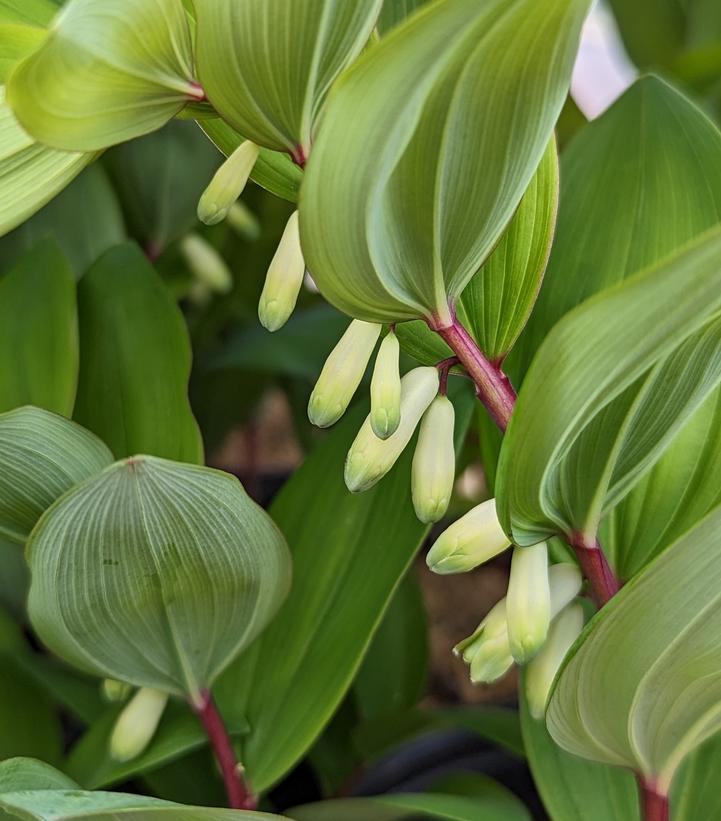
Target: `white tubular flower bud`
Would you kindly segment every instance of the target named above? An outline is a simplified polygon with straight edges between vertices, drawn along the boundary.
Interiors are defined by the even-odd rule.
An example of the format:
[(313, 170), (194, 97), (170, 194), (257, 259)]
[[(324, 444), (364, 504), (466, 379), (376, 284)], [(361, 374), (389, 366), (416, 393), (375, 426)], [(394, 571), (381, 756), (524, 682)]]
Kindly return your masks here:
[(472, 635), (454, 648), (454, 653), (462, 656), (465, 662), (470, 665), (470, 675), (472, 683), (491, 683), (506, 674), (513, 664), (508, 641), (506, 610), (506, 600), (502, 599), (495, 605)]
[(490, 499), (475, 507), (447, 528), (438, 538), (429, 552), (426, 559), (429, 569), (438, 574), (455, 574), (469, 571), (494, 557), (505, 550), (510, 546), (510, 541), (501, 527), (496, 511), (495, 499)]
[(371, 426), (376, 436), (381, 439), (386, 439), (397, 430), (400, 420), (401, 379), (399, 367), (400, 345), (394, 332), (390, 331), (382, 341), (375, 365), (371, 385)]
[(224, 220), (233, 205), (240, 196), (244, 189), (259, 155), (260, 148), (251, 141), (244, 141), (226, 160), (216, 173), (200, 199), (197, 210), (197, 215), (200, 221), (208, 225), (214, 225)]
[(168, 701), (168, 694), (149, 688), (140, 688), (118, 717), (110, 739), (110, 753), (112, 758), (120, 762), (130, 761), (140, 755), (147, 747), (155, 733)]
[(410, 440), (422, 416), (437, 394), (439, 383), (438, 373), (435, 367), (418, 367), (406, 374), (401, 381), (401, 420), (396, 432), (386, 440), (379, 439), (373, 432), (368, 415), (349, 451), (345, 466), (345, 484), (351, 492), (359, 492), (369, 489), (389, 472)]
[(227, 223), (236, 234), (249, 241), (255, 241), (260, 237), (261, 231), (261, 227), (258, 219), (255, 215), (244, 203), (239, 201), (234, 203), (229, 210), (227, 218)]
[(131, 685), (114, 679), (103, 679), (101, 690), (105, 700), (111, 703), (118, 703), (126, 700), (132, 691)]
[(524, 664), (531, 660), (544, 643), (548, 632), (551, 616), (550, 594), (547, 545), (543, 542), (531, 547), (514, 547), (507, 599), (507, 611), (509, 640), (512, 657), (520, 664)]
[(301, 247), (299, 228), (299, 214), (296, 210), (289, 219), (276, 252), (269, 266), (259, 304), (258, 313), (262, 325), (271, 332), (276, 331), (283, 327), (294, 311), (305, 273), (305, 263)]
[(550, 594), (550, 616), (552, 620), (570, 603), (578, 596), (581, 591), (583, 583), (583, 577), (579, 569), (576, 565), (568, 563), (560, 563), (551, 566), (548, 570)]
[(214, 247), (198, 234), (190, 233), (180, 242), (180, 249), (187, 264), (197, 282), (211, 291), (219, 293), (227, 293), (233, 288), (233, 277), (223, 258)]
[(552, 623), (546, 643), (538, 654), (529, 664), (525, 673), (525, 690), (530, 712), (535, 719), (539, 720), (543, 717), (554, 680), (568, 651), (582, 631), (584, 624), (583, 609), (577, 602), (565, 608)]
[(455, 476), (455, 451), (453, 438), (455, 418), (454, 406), (446, 396), (437, 396), (433, 401), (421, 420), (419, 435), (412, 466), (412, 500), (417, 517), (424, 523), (432, 523), (441, 519), (447, 511), (451, 498)]
[(340, 419), (345, 412), (362, 379), (381, 331), (382, 325), (353, 320), (327, 359), (309, 401), (308, 414), (311, 423), (322, 428), (329, 427)]

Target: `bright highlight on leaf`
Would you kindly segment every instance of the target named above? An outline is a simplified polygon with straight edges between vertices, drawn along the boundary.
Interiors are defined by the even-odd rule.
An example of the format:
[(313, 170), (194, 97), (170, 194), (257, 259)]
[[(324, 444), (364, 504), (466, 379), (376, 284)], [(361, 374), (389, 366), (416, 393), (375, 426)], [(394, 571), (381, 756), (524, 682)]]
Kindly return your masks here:
[(284, 539), (266, 513), (250, 500), (236, 479), (218, 471), (140, 455), (115, 464), (95, 478), (73, 489), (48, 511), (34, 531), (26, 551), (33, 575), (28, 608), (34, 627), (44, 642), (58, 655), (77, 666), (100, 675), (184, 696), (197, 702), (225, 666), (269, 623), (286, 595), (290, 580), (290, 558)]
[(454, 436), (455, 413), (453, 405), (447, 396), (438, 396), (433, 401), (421, 420), (419, 434), (412, 466), (412, 498), (415, 511), (421, 522), (430, 523), (438, 521), (445, 515), (451, 498), (455, 476), (455, 459)]
[(268, 271), (259, 304), (259, 316), (261, 323), (267, 330), (274, 332), (283, 327), (292, 314), (298, 298), (305, 274), (305, 263), (300, 243), (298, 220), (298, 214), (296, 210), (290, 217)]
[(70, 151), (96, 151), (155, 130), (170, 120), (190, 101), (201, 99), (204, 94), (193, 78), (193, 61), (190, 32), (182, 0), (125, 0), (120, 4), (112, 0), (70, 0), (58, 14), (44, 45), (16, 67), (8, 84), (9, 101), (23, 126), (36, 140), (54, 148)]

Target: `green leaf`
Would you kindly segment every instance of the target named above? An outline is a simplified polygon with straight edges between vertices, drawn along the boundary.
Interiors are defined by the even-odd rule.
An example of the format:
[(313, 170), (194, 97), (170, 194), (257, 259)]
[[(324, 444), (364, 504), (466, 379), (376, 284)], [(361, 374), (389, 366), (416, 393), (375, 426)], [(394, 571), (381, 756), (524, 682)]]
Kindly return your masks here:
[(317, 119), (329, 88), (342, 69), (361, 51), (371, 33), (383, 0), (366, 0), (362, 3), (338, 3), (333, 0), (246, 0), (242, 5), (232, 0), (195, 0), (197, 21), (196, 44), (199, 77), (207, 95), (215, 108), (232, 127), (259, 145), (305, 158), (309, 152)]
[(0, 793), (28, 790), (60, 790), (77, 788), (77, 784), (64, 774), (44, 762), (29, 758), (17, 757), (0, 762)]
[(198, 200), (221, 162), (218, 153), (192, 122), (171, 122), (161, 131), (116, 147), (105, 155), (104, 161), (109, 169), (133, 235), (141, 241), (151, 255), (156, 256), (171, 243), (197, 225), (196, 213)]
[(721, 817), (721, 796), (716, 786), (716, 776), (721, 765), (721, 736), (717, 735), (703, 744), (691, 755), (680, 769), (674, 781), (671, 796), (671, 810), (674, 821), (695, 821), (695, 819), (710, 819)]
[[(74, 746), (67, 763), (67, 768), (70, 775), (86, 788), (95, 789), (124, 782), (139, 774), (146, 774), (207, 745), (207, 738), (196, 716), (192, 714), (186, 705), (171, 701), (166, 709), (150, 744), (142, 754), (128, 762), (120, 763), (110, 756), (110, 739), (117, 719), (124, 705), (107, 710), (90, 728), (78, 743)], [(247, 722), (236, 721), (226, 728), (234, 736), (247, 732)]]
[(637, 770), (666, 793), (679, 766), (687, 755), (721, 728), (718, 705), (721, 700), (721, 649), (716, 638), (721, 627), (721, 566), (717, 560), (721, 542), (721, 513), (718, 509), (630, 581), (592, 621), (569, 654), (556, 682), (547, 713), (548, 728), (556, 742), (576, 755)]
[(112, 0), (70, 0), (56, 16), (44, 45), (16, 67), (9, 81), (8, 96), (17, 118), (36, 140), (54, 148), (72, 151), (96, 151), (157, 129), (175, 116), (188, 101), (202, 98), (202, 91), (194, 81), (190, 30), (181, 0), (125, 0), (120, 7)]
[(524, 383), (501, 450), (497, 488), (501, 521), (518, 544), (529, 545), (556, 534), (580, 532), (593, 540), (603, 514), (617, 503), (658, 459), (672, 439), (721, 379), (721, 321), (713, 316), (721, 307), (721, 230), (712, 230), (669, 259), (596, 296), (566, 316), (546, 338)]
[(384, 0), (383, 7), (379, 16), (377, 26), (379, 33), (384, 34), (393, 28), (416, 10), (426, 3), (429, 0)]
[(57, 6), (50, 0), (0, 0), (0, 21), (13, 23), (30, 24), (36, 26), (47, 26), (57, 12)]
[[(552, 140), (514, 216), (498, 244), (480, 271), (474, 275), (457, 303), (457, 316), (491, 361), (502, 361), (513, 346), (530, 316), (540, 288), (552, 242), (558, 202), (558, 161), (555, 144)], [(454, 354), (423, 320), (399, 325), (397, 331), (405, 350), (425, 364), (434, 364)]]
[(39, 636), (57, 655), (90, 672), (198, 700), (226, 665), (268, 624), (288, 591), (290, 563), (285, 542), (270, 518), (250, 500), (235, 477), (214, 470), (141, 455), (116, 464), (64, 495), (44, 516), (34, 530), (26, 551), (33, 578), (28, 603), (31, 621)]
[[(262, 147), (250, 177), (259, 185), (276, 195), (291, 202), (297, 202), (303, 173), (288, 155)], [(202, 120), (199, 125), (225, 156), (230, 156), (246, 139), (220, 118)]]
[(19, 622), (25, 621), (25, 604), (29, 582), (29, 572), (22, 551), (17, 544), (0, 539), (0, 609), (5, 610)]
[(77, 279), (108, 249), (125, 241), (127, 237), (119, 203), (114, 191), (101, 165), (95, 164), (83, 170), (76, 179), (30, 219), (24, 222), (0, 242), (0, 254), (3, 260), (14, 260), (21, 253), (49, 237), (54, 239), (69, 261)]
[(424, 696), (427, 680), (429, 647), (428, 649), (426, 614), (418, 582), (412, 575), (407, 575), (401, 582), (373, 639), (355, 680), (354, 689), (355, 700), (361, 717), (366, 720), (384, 716), (413, 707)]
[(2, 21), (0, 9), (0, 83), (5, 84), (12, 70), (19, 61), (26, 57), (40, 46), (46, 37), (46, 31), (42, 28), (37, 26), (14, 22), (10, 23)]
[(639, 821), (639, 803), (637, 786), (632, 773), (609, 765), (588, 761), (570, 754), (557, 745), (549, 735), (544, 721), (537, 721), (530, 715), (525, 698), (522, 698), (521, 717), (525, 747), (534, 781), (549, 815), (554, 821), (610, 821)]
[(78, 374), (78, 336), (75, 285), (73, 275), (62, 253), (54, 242), (46, 240), (23, 256), (13, 270), (0, 279), (0, 349), (5, 355), (0, 361), (0, 413), (24, 405), (33, 405), (70, 417), (74, 405)]
[[(638, 67), (672, 67), (684, 44), (686, 25), (683, 5), (691, 5), (678, 0), (637, 0), (630, 4), (624, 0), (610, 0), (610, 6), (616, 18), (624, 44), (632, 60)], [(654, 22), (649, 26), (649, 19)]]
[(301, 232), (308, 265), (324, 296), (343, 311), (363, 320), (382, 322), (424, 318), (447, 325), (450, 320), (450, 306), (487, 259), (516, 210), (544, 154), (566, 96), (580, 29), (589, 4), (586, 0), (494, 0), (479, 5), (475, 0), (447, 0), (426, 6), (369, 49), (341, 79), (331, 95), (308, 167), (301, 196)]
[(191, 353), (187, 330), (181, 313), (161, 279), (136, 246), (127, 244), (107, 251), (81, 280), (78, 289), (81, 365), (74, 418), (80, 423), (100, 436), (118, 458), (143, 453), (184, 461), (199, 463), (203, 461), (200, 435), (188, 401), (187, 388), (191, 365)]
[(0, 794), (0, 810), (5, 810), (14, 818), (19, 818), (25, 821), (116, 821), (121, 818), (125, 821), (206, 821), (260, 821), (264, 819), (279, 819), (283, 817), (263, 813), (194, 807), (185, 807), (174, 803), (137, 795), (125, 795), (120, 793), (86, 792), (75, 790), (31, 790)]
[(37, 408), (25, 407), (0, 415), (0, 537), (22, 544), (43, 512), (57, 499), (76, 484), (98, 473), (112, 462), (112, 456), (100, 440), (79, 426), (59, 416)]
[[(252, 729), (242, 745), (242, 758), (254, 788), (261, 791), (273, 784), (301, 758), (333, 714), (354, 677), (388, 601), (428, 530), (414, 516), (410, 496), (410, 466), (412, 454), (410, 447), (385, 479), (369, 492), (358, 495), (348, 494), (342, 478), (345, 456), (367, 409), (360, 407), (349, 413), (290, 480), (271, 508), (272, 515), (288, 539), (294, 558), (294, 582), (291, 594), (275, 622), (257, 644), (231, 667), (218, 684), (218, 698), (227, 693), (226, 715), (233, 713), (246, 717)], [(472, 404), (471, 396), (461, 391), (453, 396), (457, 409), (456, 431), (458, 443), (465, 435)]]
[(60, 191), (94, 159), (93, 154), (58, 151), (36, 143), (20, 126), (7, 102), (5, 86), (0, 86), (0, 179), (4, 196), (0, 205), (0, 236), (4, 235), (38, 210)]

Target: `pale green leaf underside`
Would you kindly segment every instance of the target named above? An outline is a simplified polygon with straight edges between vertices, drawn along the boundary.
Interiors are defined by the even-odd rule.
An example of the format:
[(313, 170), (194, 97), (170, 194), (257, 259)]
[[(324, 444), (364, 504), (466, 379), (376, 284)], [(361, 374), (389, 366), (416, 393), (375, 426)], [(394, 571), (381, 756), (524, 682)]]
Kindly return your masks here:
[(46, 30), (39, 26), (20, 23), (9, 23), (0, 21), (0, 83), (5, 84), (12, 70), (19, 61), (27, 56), (40, 46), (46, 37)]
[(93, 435), (79, 426), (50, 412), (30, 407), (25, 407), (0, 415), (0, 537), (22, 544), (43, 512), (64, 493), (76, 484), (98, 473), (111, 463), (112, 457), (107, 448)]
[(96, 674), (195, 698), (211, 684), (220, 671), (267, 625), (286, 594), (290, 579), (290, 563), (285, 542), (272, 521), (246, 494), (236, 478), (214, 470), (144, 456), (120, 462), (66, 494), (41, 520), (28, 543), (27, 556), (33, 573), (28, 608), (35, 629), (46, 644), (62, 658)]
[(189, 100), (198, 98), (199, 92), (193, 81), (193, 60), (189, 27), (181, 0), (123, 0), (122, 4), (107, 0), (71, 0), (58, 14), (42, 47), (20, 63), (10, 77), (8, 89), (9, 100), (20, 122), (39, 141), (52, 147), (72, 151), (96, 151), (157, 129), (178, 113)]
[(94, 154), (59, 151), (37, 144), (19, 125), (5, 98), (5, 88), (0, 86), (0, 183), (3, 193), (0, 203), (0, 236), (4, 235), (37, 211), (70, 182), (87, 165), (94, 159)]
[(570, 752), (599, 761), (631, 767), (660, 782), (661, 788), (668, 788), (674, 773), (687, 755), (721, 728), (721, 651), (717, 639), (721, 624), (721, 565), (718, 560), (721, 543), (721, 512), (715, 511), (632, 580), (591, 623), (568, 658), (554, 691), (547, 715), (548, 727), (555, 740)]
[(25, 405), (33, 405), (66, 416), (71, 415), (75, 399), (78, 371), (78, 347), (75, 284), (73, 273), (58, 246), (52, 240), (45, 240), (23, 256), (10, 272), (0, 279), (0, 413)]
[[(458, 301), (456, 308), (459, 320), (470, 332), (486, 356), (493, 361), (501, 361), (510, 351), (531, 314), (542, 281), (552, 242), (558, 202), (558, 162), (555, 140), (552, 140), (513, 218), (493, 252), (479, 272), (469, 282)], [(405, 350), (425, 364), (433, 364), (453, 354), (423, 320), (398, 325), (397, 332)]]
[(555, 533), (581, 531), (593, 538), (603, 512), (621, 499), (660, 456), (687, 419), (699, 407), (721, 378), (721, 321), (716, 315), (721, 308), (721, 230), (716, 228), (665, 261), (598, 295), (567, 315), (547, 337), (525, 381), (500, 455), (498, 491), (502, 521), (519, 544), (532, 544)]
[(437, 316), (447, 321), (449, 300), (454, 301), (490, 254), (513, 215), (542, 158), (566, 94), (580, 27), (589, 4), (583, 0), (494, 0), (479, 5), (475, 0), (445, 0), (422, 8), (366, 52), (334, 88), (308, 166), (301, 196), (301, 227), (305, 256), (323, 294), (341, 310), (367, 321), (393, 321)]
[(330, 85), (343, 68), (359, 53), (371, 33), (383, 0), (365, 0), (361, 4), (334, 0), (245, 0), (241, 3), (231, 0), (195, 0), (197, 19), (196, 45), (199, 77), (206, 93), (217, 110), (230, 125), (261, 146), (281, 151), (308, 153), (317, 118)]

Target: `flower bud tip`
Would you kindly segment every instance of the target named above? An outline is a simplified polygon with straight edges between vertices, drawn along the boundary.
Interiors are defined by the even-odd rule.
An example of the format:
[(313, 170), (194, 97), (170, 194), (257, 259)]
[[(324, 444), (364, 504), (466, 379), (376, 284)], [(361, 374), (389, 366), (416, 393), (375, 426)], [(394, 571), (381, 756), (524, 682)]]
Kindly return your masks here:
[(250, 141), (245, 141), (229, 156), (216, 173), (200, 199), (197, 210), (198, 219), (207, 225), (214, 225), (224, 220), (235, 202), (241, 194), (246, 185), (259, 154), (259, 147)]
[(273, 259), (269, 267), (259, 304), (258, 313), (261, 324), (272, 333), (283, 327), (293, 312), (303, 282), (305, 267), (300, 241), (298, 212), (296, 210), (289, 219)]
[(135, 695), (119, 715), (111, 736), (109, 745), (111, 758), (119, 762), (127, 762), (139, 756), (147, 747), (155, 733), (166, 706), (168, 699), (168, 694), (149, 688), (141, 688)]

